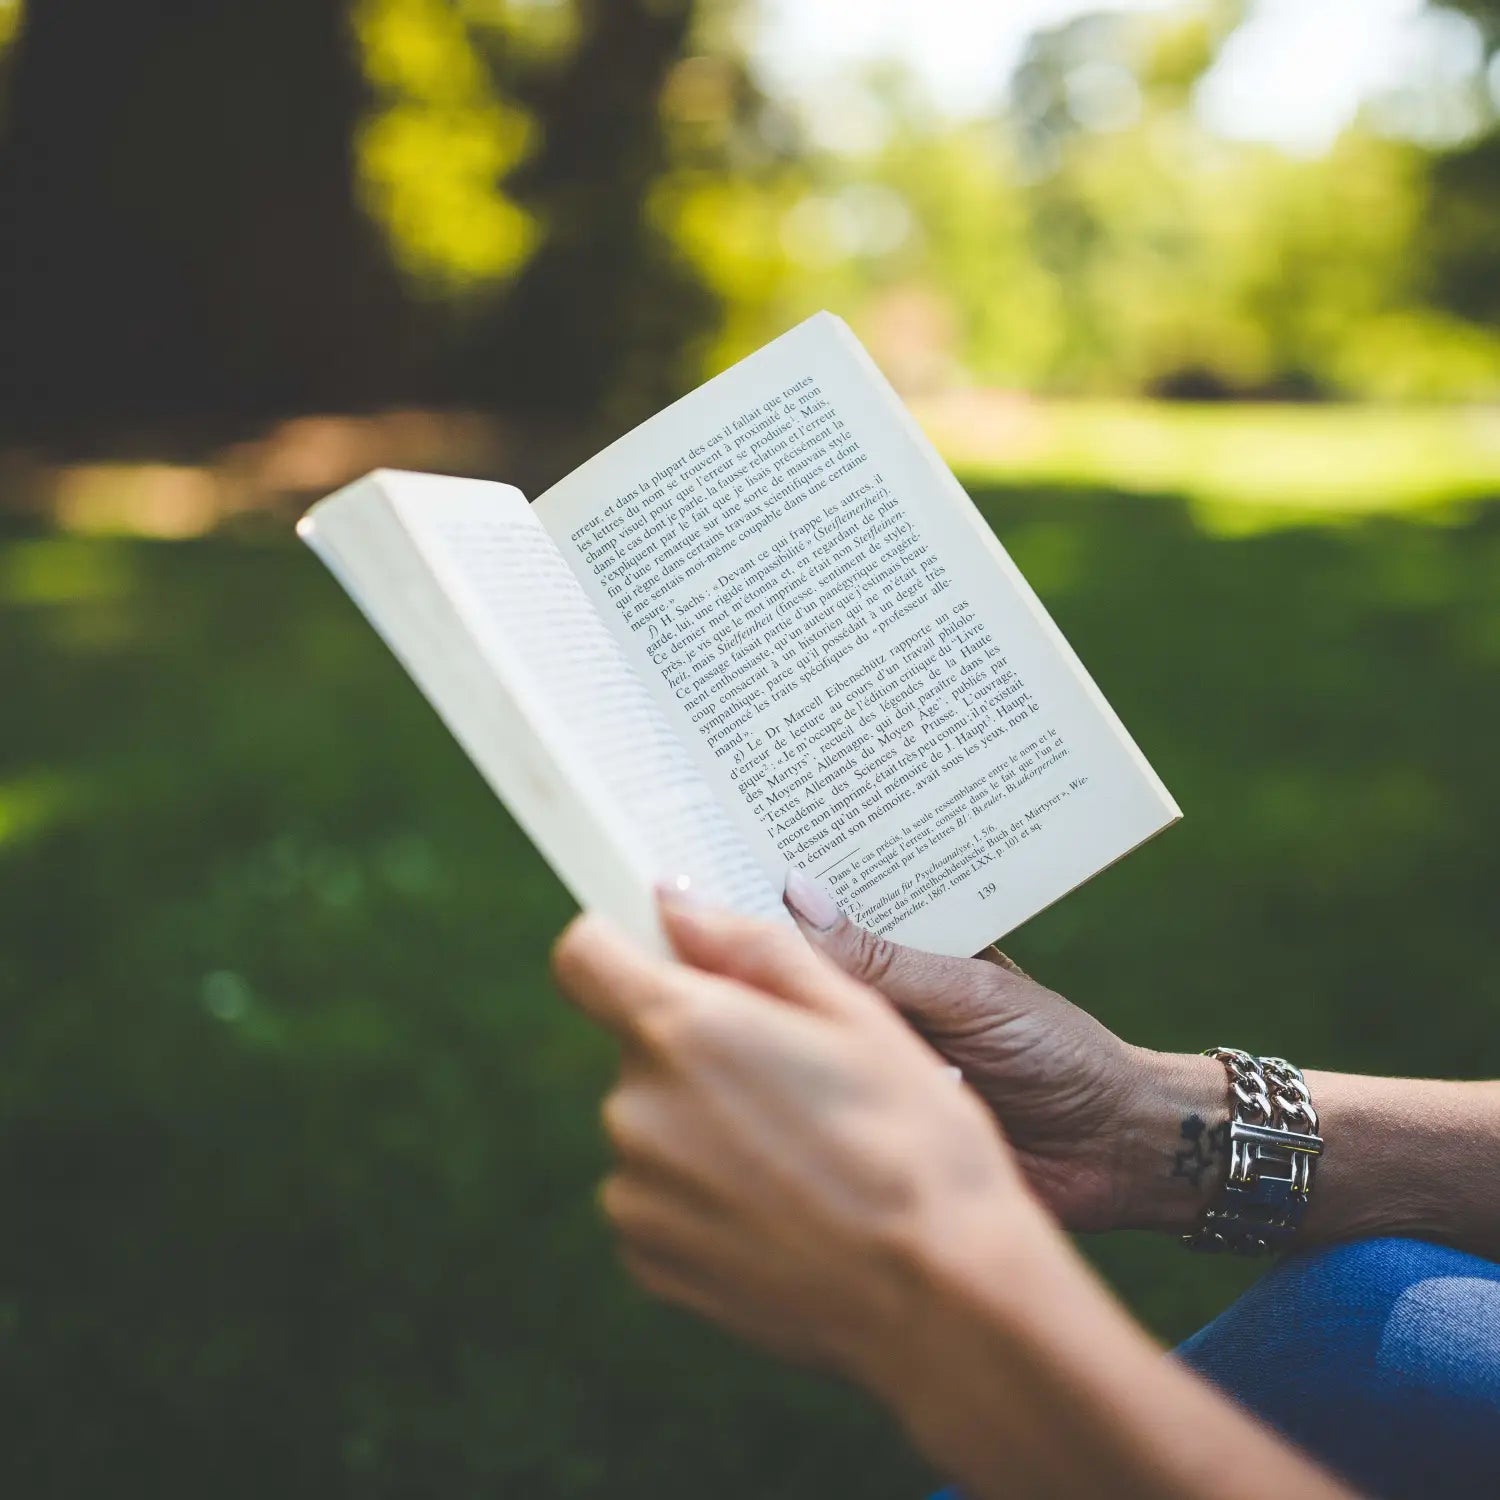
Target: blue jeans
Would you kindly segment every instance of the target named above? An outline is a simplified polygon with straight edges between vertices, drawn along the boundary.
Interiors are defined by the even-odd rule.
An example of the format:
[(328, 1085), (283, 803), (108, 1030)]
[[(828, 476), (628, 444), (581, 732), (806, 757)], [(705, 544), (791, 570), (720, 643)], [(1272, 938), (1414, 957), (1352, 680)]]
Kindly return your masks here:
[(1334, 1246), (1287, 1259), (1175, 1352), (1183, 1362), (1367, 1495), (1386, 1500), (1441, 1496), (1443, 1500), (1493, 1500), (1500, 1492), (1500, 1265), (1421, 1241), (1390, 1238)]

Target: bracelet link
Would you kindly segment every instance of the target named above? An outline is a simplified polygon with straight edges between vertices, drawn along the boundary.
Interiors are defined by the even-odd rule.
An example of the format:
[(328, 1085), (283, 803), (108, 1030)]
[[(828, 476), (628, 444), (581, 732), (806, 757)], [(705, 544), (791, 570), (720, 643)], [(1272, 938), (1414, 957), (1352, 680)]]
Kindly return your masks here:
[(1197, 1231), (1182, 1236), (1182, 1243), (1192, 1250), (1256, 1255), (1284, 1248), (1296, 1236), (1308, 1203), (1315, 1161), (1323, 1149), (1316, 1110), (1301, 1072), (1282, 1058), (1255, 1058), (1238, 1049), (1217, 1047), (1205, 1051), (1223, 1062), (1228, 1074), (1233, 1113), (1229, 1125), (1229, 1168), (1218, 1203), (1206, 1209)]

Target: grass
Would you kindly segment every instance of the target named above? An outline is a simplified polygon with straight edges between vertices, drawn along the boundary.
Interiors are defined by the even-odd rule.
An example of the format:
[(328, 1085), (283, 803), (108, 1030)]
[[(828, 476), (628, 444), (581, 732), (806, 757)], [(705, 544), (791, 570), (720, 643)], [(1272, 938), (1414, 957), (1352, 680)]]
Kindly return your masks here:
[(920, 411), (943, 452), (979, 483), (1019, 486), (1125, 488), (1140, 494), (1187, 495), (1196, 521), (1206, 530), (1231, 535), (1312, 521), (1332, 524), (1377, 515), (1422, 515), (1433, 521), (1460, 517), (1467, 503), (1500, 493), (1500, 411), (1492, 407), (1382, 407), (1377, 405), (1193, 404), (1122, 400), (1017, 401), (976, 394), (938, 398)]
[[(569, 904), (376, 639), (310, 557), (289, 546), (18, 537), (0, 543), (0, 1187), (0, 1438), (16, 1494), (340, 1497), (912, 1497), (928, 1480), (881, 1419), (848, 1393), (774, 1367), (630, 1293), (615, 1270), (591, 1201), (602, 1158), (592, 1111), (612, 1065), (608, 1046), (552, 997), (543, 958)], [(1500, 506), (1475, 505), (1443, 526), (1395, 513), (1230, 538), (1203, 530), (1196, 501), (1060, 488), (1029, 496), (991, 484), (977, 498), (1187, 811), (1186, 823), (1030, 925), (1009, 945), (1024, 964), (1138, 1042), (1181, 1049), (1230, 1040), (1321, 1066), (1454, 1075), (1500, 1075), (1500, 952), (1492, 939), (1500, 808), (1493, 789), (1500, 637)], [(1116, 1236), (1089, 1247), (1128, 1300), (1164, 1338), (1178, 1338), (1228, 1300), (1249, 1273), (1142, 1236)]]

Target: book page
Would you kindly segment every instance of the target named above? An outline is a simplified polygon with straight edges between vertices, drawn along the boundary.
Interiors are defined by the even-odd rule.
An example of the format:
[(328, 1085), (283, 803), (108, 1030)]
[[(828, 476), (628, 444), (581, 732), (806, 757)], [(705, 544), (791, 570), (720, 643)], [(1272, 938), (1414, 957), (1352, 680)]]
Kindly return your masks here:
[[(633, 870), (636, 890), (629, 893), (629, 912), (608, 912), (639, 930), (653, 882), (689, 872), (705, 899), (760, 917), (786, 920), (779, 889), (734, 824), (519, 492), (502, 485), (421, 475), (385, 474), (377, 477), (383, 493), (448, 604), (454, 609), (495, 677), (485, 691), (512, 699), (520, 721), (508, 727), (505, 746), (459, 734), (482, 769), (497, 754), (513, 753), (529, 731), (546, 753), (527, 768), (503, 774), (497, 788), (579, 899), (600, 906), (600, 891), (591, 877), (612, 844)], [(564, 799), (588, 810), (591, 833), (558, 841), (556, 815)], [(446, 717), (463, 712), (430, 667), (413, 674)], [(400, 613), (389, 598), (380, 611), (389, 627)]]
[(975, 952), (1175, 819), (1178, 810), (982, 519), (849, 331), (826, 313), (801, 325), (607, 449), (536, 502), (542, 521), (759, 854), (799, 865), (827, 884), (847, 911), (878, 931), (934, 952)]

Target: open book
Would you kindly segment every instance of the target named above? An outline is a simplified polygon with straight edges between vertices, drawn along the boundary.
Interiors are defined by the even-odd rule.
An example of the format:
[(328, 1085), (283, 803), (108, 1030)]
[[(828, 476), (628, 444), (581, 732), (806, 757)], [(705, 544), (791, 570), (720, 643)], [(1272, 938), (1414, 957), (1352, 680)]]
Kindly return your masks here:
[(312, 507), (298, 530), (353, 596), (576, 899), (659, 946), (652, 886), (685, 874), (703, 900), (784, 921), (780, 896), (788, 862), (821, 880), (855, 919), (902, 942), (954, 956), (977, 951), (1180, 817), (1177, 807), (995, 537), (850, 330), (826, 312), (806, 321), (621, 438), (536, 500), (494, 482), (379, 470)]

